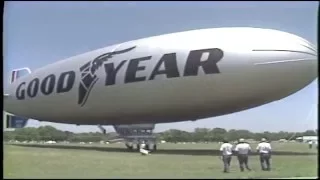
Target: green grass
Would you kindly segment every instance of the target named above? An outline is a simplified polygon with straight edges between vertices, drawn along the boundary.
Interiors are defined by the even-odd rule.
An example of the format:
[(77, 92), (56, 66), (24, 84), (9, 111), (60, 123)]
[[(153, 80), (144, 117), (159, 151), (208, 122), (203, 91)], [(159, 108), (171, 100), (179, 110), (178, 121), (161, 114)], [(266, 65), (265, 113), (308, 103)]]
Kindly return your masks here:
[[(124, 152), (124, 144), (101, 145), (54, 145), (50, 148), (43, 148), (45, 145), (38, 147), (26, 147), (4, 144), (4, 177), (7, 178), (264, 178), (287, 177), (313, 177), (317, 176), (317, 149), (308, 150), (307, 144), (288, 143), (278, 144), (272, 144), (276, 152), (281, 152), (285, 155), (274, 155), (272, 159), (272, 172), (261, 172), (258, 156), (251, 156), (249, 162), (253, 171), (249, 172), (240, 172), (236, 158), (232, 158), (231, 173), (226, 174), (222, 173), (222, 163), (217, 156), (215, 150), (220, 146), (217, 144), (162, 144), (158, 146), (159, 150), (149, 156), (142, 156), (136, 152)], [(309, 155), (304, 154), (288, 155), (289, 151), (302, 153), (307, 152), (311, 152), (315, 154)], [(63, 149), (68, 146), (71, 149)], [(256, 144), (251, 146), (255, 148)], [(210, 153), (212, 149), (212, 156)]]

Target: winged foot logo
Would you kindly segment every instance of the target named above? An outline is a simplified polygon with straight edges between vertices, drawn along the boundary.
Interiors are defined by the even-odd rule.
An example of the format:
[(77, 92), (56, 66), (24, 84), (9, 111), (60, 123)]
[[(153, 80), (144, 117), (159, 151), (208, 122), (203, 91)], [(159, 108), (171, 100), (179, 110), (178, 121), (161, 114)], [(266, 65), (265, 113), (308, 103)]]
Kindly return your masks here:
[(122, 50), (110, 52), (103, 54), (97, 57), (93, 60), (88, 62), (82, 66), (80, 67), (81, 77), (81, 81), (79, 85), (78, 96), (78, 103), (80, 106), (84, 106), (89, 96), (91, 91), (95, 84), (98, 80), (99, 79), (96, 74), (95, 74), (98, 69), (111, 58), (115, 55), (122, 54), (130, 51), (137, 47), (135, 46)]

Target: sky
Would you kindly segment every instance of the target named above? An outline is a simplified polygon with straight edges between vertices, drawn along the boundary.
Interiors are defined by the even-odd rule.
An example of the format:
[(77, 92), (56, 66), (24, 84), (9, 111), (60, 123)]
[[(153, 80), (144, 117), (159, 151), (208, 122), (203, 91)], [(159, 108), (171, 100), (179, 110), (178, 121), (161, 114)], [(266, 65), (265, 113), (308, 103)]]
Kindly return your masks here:
[[(228, 2), (100, 2), (19, 2), (11, 1), (5, 2), (4, 17), (4, 63), (4, 83), (8, 83), (8, 78), (11, 70), (15, 68), (28, 67), (33, 70), (57, 61), (103, 47), (131, 40), (174, 32), (205, 28), (232, 27), (254, 27), (275, 29), (295, 34), (317, 45), (317, 24), (318, 2)], [(175, 123), (158, 124), (154, 130), (158, 132), (170, 129), (178, 129), (191, 131), (195, 128), (212, 128), (219, 127), (227, 129), (247, 129), (254, 132), (271, 131), (304, 131), (308, 129), (316, 129), (318, 120), (318, 84), (317, 80), (300, 91), (279, 101), (248, 110), (227, 115), (199, 120), (194, 122), (190, 121)], [(97, 126), (80, 126), (36, 121), (31, 119), (26, 126), (31, 127), (38, 127), (44, 125), (51, 125), (61, 130), (66, 130), (76, 132), (100, 131)], [(113, 131), (112, 126), (105, 126), (108, 131)]]

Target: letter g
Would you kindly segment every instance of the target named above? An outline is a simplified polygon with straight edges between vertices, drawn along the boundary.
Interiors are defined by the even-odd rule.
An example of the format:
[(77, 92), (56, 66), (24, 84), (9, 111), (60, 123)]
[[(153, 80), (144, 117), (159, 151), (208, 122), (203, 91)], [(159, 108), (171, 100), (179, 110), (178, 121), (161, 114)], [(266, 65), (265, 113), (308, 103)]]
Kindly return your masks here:
[(23, 82), (17, 87), (16, 92), (16, 97), (18, 100), (22, 100), (25, 99), (25, 88), (24, 90), (23, 85), (27, 84), (24, 82)]

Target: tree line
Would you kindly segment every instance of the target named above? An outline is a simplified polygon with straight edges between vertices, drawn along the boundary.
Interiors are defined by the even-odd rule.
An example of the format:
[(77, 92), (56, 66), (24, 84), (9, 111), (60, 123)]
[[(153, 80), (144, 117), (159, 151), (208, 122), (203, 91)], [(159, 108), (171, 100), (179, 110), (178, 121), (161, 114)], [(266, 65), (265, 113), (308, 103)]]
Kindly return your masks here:
[[(195, 128), (194, 132), (189, 132), (175, 129), (171, 129), (160, 133), (155, 133), (158, 140), (163, 140), (167, 142), (218, 142), (224, 139), (228, 139), (230, 141), (234, 141), (240, 138), (257, 140), (258, 141), (262, 138), (266, 138), (271, 141), (276, 141), (282, 139), (288, 140), (303, 136), (315, 136), (318, 134), (318, 130), (307, 130), (303, 132), (286, 132), (282, 131), (278, 132), (251, 132), (247, 130), (238, 130), (232, 129), (227, 131), (226, 129), (220, 128), (215, 128), (211, 129), (207, 128)], [(81, 133), (75, 133), (67, 131), (62, 131), (55, 128), (51, 126), (42, 126), (38, 128), (27, 127), (27, 128), (16, 129), (13, 131), (4, 131), (4, 141), (16, 140), (19, 141), (50, 141), (48, 140), (57, 141), (82, 142), (92, 142), (107, 141), (117, 136), (115, 132), (111, 132), (104, 134), (99, 132)]]

